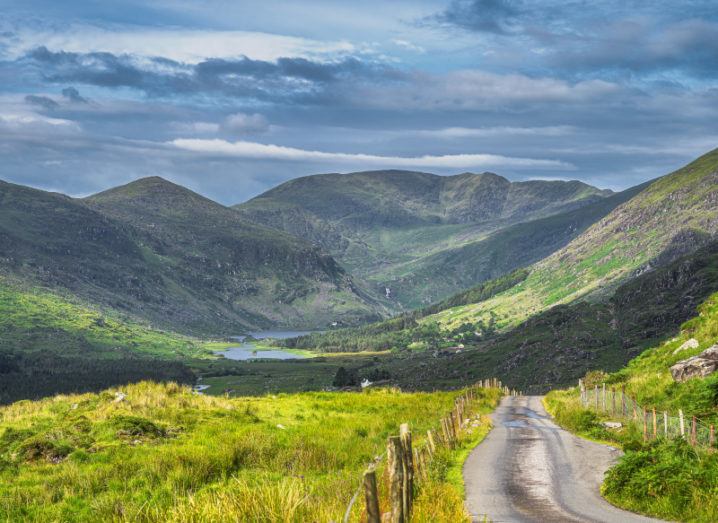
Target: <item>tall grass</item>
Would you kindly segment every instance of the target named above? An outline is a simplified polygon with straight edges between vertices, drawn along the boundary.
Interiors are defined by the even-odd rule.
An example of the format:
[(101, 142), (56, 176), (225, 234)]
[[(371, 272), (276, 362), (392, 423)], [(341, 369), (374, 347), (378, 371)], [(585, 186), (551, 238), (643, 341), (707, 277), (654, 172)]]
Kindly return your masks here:
[[(145, 382), (121, 388), (124, 400), (113, 389), (99, 394), (60, 396), (36, 402), (22, 401), (0, 409), (0, 521), (145, 521), (339, 521), (366, 465), (384, 450), (387, 436), (396, 432), (400, 422), (408, 422), (418, 435), (437, 425), (439, 418), (451, 410), (457, 392), (405, 393), (394, 390), (377, 390), (360, 393), (313, 393), (230, 399), (193, 394), (190, 389), (176, 385)], [(489, 410), (499, 395), (487, 393), (481, 403)], [(449, 502), (454, 510), (463, 511), (460, 496)], [(438, 480), (435, 488), (444, 490), (443, 480)]]
[[(632, 423), (617, 430), (608, 430), (600, 422), (611, 417), (606, 413), (599, 414), (580, 405), (578, 388), (561, 391), (552, 391), (545, 400), (548, 409), (562, 426), (585, 437), (615, 442), (624, 448), (626, 454), (607, 474), (603, 489), (605, 497), (618, 506), (672, 520), (705, 522), (718, 520), (718, 453), (714, 450), (693, 448), (683, 439), (672, 440), (660, 438), (651, 442), (644, 442), (640, 429)], [(714, 294), (699, 308), (698, 315), (684, 324), (679, 335), (643, 353), (618, 372), (609, 375), (594, 373), (586, 377), (595, 381), (596, 377), (611, 386), (624, 389), (644, 407), (676, 413), (680, 408), (688, 416), (697, 416), (706, 424), (718, 424), (718, 374), (677, 383), (671, 378), (670, 367), (680, 360), (696, 355), (718, 341), (718, 294)], [(685, 342), (693, 338), (698, 342), (696, 348), (686, 348)]]

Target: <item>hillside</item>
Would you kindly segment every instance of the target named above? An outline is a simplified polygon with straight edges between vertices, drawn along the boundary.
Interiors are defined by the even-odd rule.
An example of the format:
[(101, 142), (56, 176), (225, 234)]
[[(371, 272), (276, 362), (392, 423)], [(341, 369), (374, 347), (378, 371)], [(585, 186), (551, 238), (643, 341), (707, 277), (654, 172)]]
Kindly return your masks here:
[(187, 364), (194, 360), (201, 360), (211, 356), (211, 352), (196, 340), (146, 327), (115, 315), (109, 315), (72, 297), (63, 297), (44, 291), (26, 287), (0, 277), (0, 404), (61, 393), (93, 391), (107, 387), (145, 379), (161, 381), (169, 380), (190, 384), (195, 382), (196, 374)]
[[(718, 292), (708, 297), (675, 336), (655, 344), (616, 372), (606, 374), (600, 364), (593, 366), (592, 371), (583, 378), (589, 389), (606, 383), (607, 390), (621, 391), (650, 413), (655, 408), (659, 414), (655, 437), (650, 421), (644, 437), (641, 419), (633, 420), (631, 415), (594, 408), (592, 396), (587, 406), (582, 405), (578, 388), (550, 391), (545, 402), (557, 420), (565, 427), (586, 437), (611, 441), (623, 447), (627, 454), (607, 473), (603, 486), (603, 493), (614, 505), (673, 521), (713, 522), (718, 516), (718, 499), (715, 495), (718, 484), (718, 457), (715, 439), (711, 450), (710, 427), (718, 424), (718, 373), (679, 382), (673, 380), (670, 368), (680, 361), (696, 356), (715, 344), (718, 339)], [(685, 439), (680, 437), (679, 411), (683, 412), (687, 426)], [(620, 420), (622, 427), (617, 430), (607, 430), (602, 422)], [(691, 427), (693, 418), (698, 420), (694, 442)]]
[[(515, 268), (516, 262), (502, 265), (501, 241), (489, 236), (511, 225), (572, 211), (602, 200), (611, 194), (579, 182), (547, 181), (512, 182), (492, 173), (445, 176), (406, 171), (371, 171), (358, 173), (316, 175), (291, 180), (235, 208), (252, 221), (291, 233), (321, 246), (333, 255), (354, 274), (367, 280), (383, 293), (388, 288), (391, 299), (403, 307), (415, 307), (427, 304)], [(563, 245), (581, 231), (585, 221), (574, 214), (561, 223), (553, 223), (556, 240), (517, 242), (516, 250), (526, 253), (520, 263), (531, 263), (546, 255), (551, 248)], [(463, 255), (467, 256), (464, 264), (455, 265), (450, 274), (443, 275), (442, 263)], [(479, 254), (475, 264), (472, 257)]]
[(70, 294), (152, 324), (185, 332), (217, 335), (273, 326), (318, 326), (335, 321), (350, 323), (379, 317), (383, 306), (369, 298), (331, 257), (297, 238), (244, 221), (236, 212), (160, 178), (149, 178), (81, 200), (6, 183), (0, 183), (0, 273), (33, 285)]
[(710, 242), (718, 232), (718, 150), (714, 150), (681, 169), (656, 180), (624, 204), (618, 207), (563, 248), (531, 267), (530, 274), (524, 281), (491, 299), (476, 304), (449, 309), (427, 319), (448, 327), (496, 317), (501, 328), (518, 325), (523, 320), (555, 305), (569, 303), (579, 298), (609, 296), (616, 285), (639, 274), (661, 266)]
[[(420, 311), (379, 324), (284, 341), (289, 346), (327, 351), (395, 349), (397, 360), (390, 370), (395, 381), (409, 387), (449, 386), (453, 380), (468, 381), (484, 373), (500, 375), (508, 385), (527, 391), (545, 391), (553, 385), (572, 383), (594, 365), (614, 371), (656, 340), (671, 333), (695, 313), (695, 309), (710, 293), (718, 291), (718, 245), (714, 240), (718, 227), (718, 152), (714, 151), (679, 171), (649, 184), (566, 246), (539, 263), (484, 284)], [(465, 347), (457, 352), (445, 351), (460, 344)]]

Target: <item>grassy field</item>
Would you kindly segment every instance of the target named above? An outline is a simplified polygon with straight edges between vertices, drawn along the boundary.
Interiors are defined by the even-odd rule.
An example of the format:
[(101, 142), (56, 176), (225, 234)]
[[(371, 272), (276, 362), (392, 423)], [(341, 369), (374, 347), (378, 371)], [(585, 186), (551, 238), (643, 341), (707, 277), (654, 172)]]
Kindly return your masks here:
[[(606, 430), (600, 422), (611, 419), (610, 415), (597, 413), (581, 406), (578, 389), (560, 391), (552, 391), (546, 398), (547, 408), (562, 426), (585, 437), (596, 440), (610, 441), (621, 445), (627, 454), (608, 472), (603, 487), (603, 494), (611, 502), (624, 508), (671, 520), (703, 522), (718, 521), (718, 452), (691, 446), (681, 438), (674, 440), (660, 438), (644, 443), (641, 430), (636, 425), (629, 425), (617, 430)], [(714, 294), (699, 308), (699, 315), (684, 324), (679, 335), (654, 348), (647, 350), (621, 370), (612, 374), (593, 373), (586, 378), (596, 383), (603, 382), (618, 388), (622, 387), (644, 407), (674, 412), (681, 408), (688, 418), (695, 415), (706, 424), (718, 424), (718, 374), (676, 384), (670, 374), (670, 366), (678, 361), (700, 353), (718, 340), (718, 294)], [(698, 341), (698, 347), (679, 350), (689, 338)]]
[[(384, 451), (387, 436), (397, 432), (399, 422), (408, 422), (417, 436), (437, 426), (438, 420), (453, 407), (453, 400), (460, 392), (412, 393), (378, 389), (361, 393), (309, 393), (228, 399), (196, 394), (179, 385), (144, 382), (96, 394), (55, 397), (36, 402), (22, 401), (0, 408), (0, 521), (148, 521), (339, 521), (366, 465)], [(463, 511), (461, 493), (456, 484), (457, 455), (446, 454), (435, 462), (431, 480), (419, 494), (417, 505), (427, 515), (418, 521), (451, 521)], [(497, 389), (484, 390), (475, 405), (479, 412), (489, 412), (499, 399)], [(482, 428), (466, 438), (464, 447), (478, 441), (487, 428)], [(432, 493), (447, 493), (438, 504)]]

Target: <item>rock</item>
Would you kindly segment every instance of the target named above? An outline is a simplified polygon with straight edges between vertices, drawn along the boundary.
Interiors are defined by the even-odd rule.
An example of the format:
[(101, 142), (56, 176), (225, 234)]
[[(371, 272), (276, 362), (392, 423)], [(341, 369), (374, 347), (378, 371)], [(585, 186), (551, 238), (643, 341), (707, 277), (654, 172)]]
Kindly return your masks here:
[(285, 426), (281, 424), (277, 424), (276, 427), (281, 430), (286, 430), (286, 427)]
[(673, 379), (678, 382), (682, 382), (697, 377), (705, 377), (712, 374), (718, 370), (718, 344), (716, 344), (697, 355), (687, 359), (678, 362), (670, 368)]
[(674, 355), (685, 350), (698, 348), (699, 344), (699, 343), (696, 339), (692, 338), (685, 342), (673, 352)]
[(121, 392), (116, 392), (114, 402), (120, 402), (124, 401), (126, 397), (127, 397), (125, 393)]
[(622, 427), (623, 426), (621, 422), (618, 422), (606, 421), (601, 423), (605, 428), (612, 429), (618, 429)]

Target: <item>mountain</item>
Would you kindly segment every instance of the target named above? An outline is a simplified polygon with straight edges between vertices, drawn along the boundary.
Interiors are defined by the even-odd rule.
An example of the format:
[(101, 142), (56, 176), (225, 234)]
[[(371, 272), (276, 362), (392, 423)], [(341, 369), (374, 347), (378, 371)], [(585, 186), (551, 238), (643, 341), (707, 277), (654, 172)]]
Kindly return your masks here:
[[(718, 149), (677, 171), (636, 189), (633, 195), (562, 248), (540, 262), (457, 295), (431, 307), (378, 324), (285, 341), (287, 345), (302, 348), (313, 346), (325, 351), (399, 348), (399, 356), (386, 367), (398, 384), (411, 388), (431, 388), (497, 374), (512, 387), (527, 391), (545, 391), (553, 385), (572, 383), (590, 369), (616, 370), (650, 344), (676, 330), (682, 322), (694, 315), (697, 306), (718, 288)], [(435, 357), (436, 353), (463, 344), (463, 350)]]
[[(334, 256), (355, 275), (364, 278), (402, 307), (415, 307), (432, 302), (494, 276), (510, 271), (515, 265), (492, 264), (492, 270), (456, 267), (449, 277), (443, 274), (444, 257), (461, 256), (462, 247), (469, 247), (467, 254), (481, 253), (484, 257), (478, 265), (486, 265), (489, 250), (507, 242), (490, 237), (494, 233), (515, 224), (570, 212), (601, 201), (612, 194), (577, 181), (539, 181), (513, 182), (491, 173), (444, 176), (408, 171), (372, 171), (356, 173), (315, 175), (291, 180), (235, 208), (251, 221), (291, 233), (322, 247)], [(558, 243), (554, 242), (532, 257), (532, 245), (517, 246), (524, 254), (523, 263), (530, 263), (539, 259)], [(570, 231), (572, 225), (571, 218), (556, 227)], [(490, 247), (480, 244), (481, 240), (495, 241)], [(474, 265), (468, 256), (466, 266)]]
[(0, 273), (8, 277), (79, 298), (167, 328), (189, 333), (232, 334), (251, 329), (279, 326), (306, 327), (338, 322), (349, 323), (380, 317), (381, 305), (367, 296), (336, 261), (308, 243), (278, 231), (249, 223), (232, 210), (160, 178), (147, 178), (81, 200), (7, 183), (0, 183)]
[(645, 272), (664, 265), (709, 243), (718, 236), (718, 148), (675, 172), (655, 180), (627, 202), (619, 206), (567, 245), (533, 266), (525, 281), (487, 301), (445, 311), (432, 318), (447, 327), (494, 316), (500, 318), (499, 327), (513, 326), (533, 315), (555, 305), (569, 303), (580, 298), (600, 299), (611, 295), (613, 289), (622, 282)]

